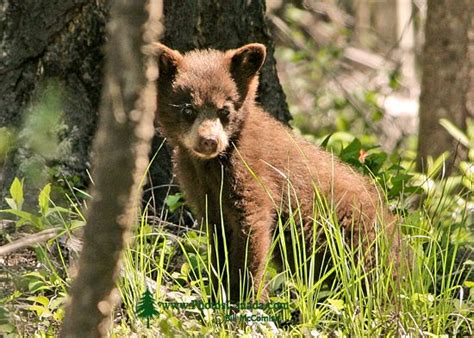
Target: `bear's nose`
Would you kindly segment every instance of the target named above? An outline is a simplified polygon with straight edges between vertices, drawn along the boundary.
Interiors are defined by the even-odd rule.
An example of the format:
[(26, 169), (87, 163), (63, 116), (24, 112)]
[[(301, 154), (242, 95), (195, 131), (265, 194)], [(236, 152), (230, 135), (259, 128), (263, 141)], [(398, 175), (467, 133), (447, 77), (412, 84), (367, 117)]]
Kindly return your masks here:
[(217, 149), (217, 142), (216, 138), (210, 137), (201, 137), (200, 140), (199, 144), (200, 150), (202, 153), (209, 154), (214, 153)]

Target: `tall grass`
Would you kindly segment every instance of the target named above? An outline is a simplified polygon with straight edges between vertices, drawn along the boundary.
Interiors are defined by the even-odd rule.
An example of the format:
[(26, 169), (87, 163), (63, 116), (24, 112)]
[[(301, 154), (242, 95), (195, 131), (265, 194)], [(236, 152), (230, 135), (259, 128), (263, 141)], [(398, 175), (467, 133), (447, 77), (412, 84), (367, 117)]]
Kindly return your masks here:
[[(233, 308), (205, 309), (211, 298), (215, 303), (228, 304), (230, 281), (226, 272), (232, 263), (228, 248), (220, 252), (210, 235), (225, 227), (221, 208), (221, 224), (209, 224), (207, 218), (182, 234), (178, 234), (175, 226), (167, 221), (167, 210), (153, 216), (146, 205), (140, 212), (132, 244), (124, 253), (118, 287), (121, 303), (114, 313), (115, 326), (111, 334), (118, 337), (134, 332), (145, 335), (207, 335), (233, 336), (248, 334), (268, 336), (317, 335), (331, 334), (342, 336), (395, 336), (472, 335), (474, 299), (472, 291), (472, 261), (458, 253), (466, 247), (465, 231), (472, 220), (467, 197), (454, 190), (452, 179), (437, 179), (435, 169), (429, 177), (417, 177), (424, 182), (432, 181), (419, 207), (403, 217), (400, 225), (404, 242), (411, 253), (412, 265), (393, 266), (388, 240), (381, 223), (371, 247), (375, 255), (373, 266), (366, 266), (358, 248), (349, 244), (337, 219), (333, 206), (314, 189), (312, 238), (309, 242), (303, 233), (304, 223), (299, 201), (289, 180), (287, 186), (290, 209), (285, 218), (277, 207), (276, 229), (267, 261), (266, 278), (257, 288), (240, 299), (240, 303), (252, 303), (266, 287), (269, 292), (268, 304), (283, 304), (288, 306), (253, 310)], [(36, 328), (18, 332), (36, 332), (37, 337), (52, 334), (62, 319), (61, 305), (71, 279), (67, 273), (71, 261), (65, 257), (63, 242), (72, 238), (76, 228), (83, 225), (84, 219), (74, 197), (70, 197), (70, 208), (55, 207), (47, 195), (47, 208), (42, 195), (42, 211), (34, 215), (12, 208), (1, 212), (17, 215), (18, 225), (34, 223), (38, 226), (63, 228), (58, 238), (37, 248), (37, 256), (42, 265), (40, 270), (23, 275), (20, 280), (28, 284), (16, 296), (2, 299), (0, 305), (9, 315), (1, 315), (16, 325), (22, 320), (11, 320), (15, 308), (22, 308), (21, 317), (34, 315)], [(136, 307), (146, 287), (154, 293), (160, 314), (152, 320), (150, 330), (136, 314)], [(279, 320), (267, 322), (234, 320), (252, 314), (261, 316), (274, 316)], [(246, 290), (252, 283), (250, 275), (244, 272), (240, 281), (241, 290)], [(212, 266), (210, 258), (213, 254), (224, 255), (224, 266)], [(393, 269), (403, 269), (395, 272), (401, 278), (393, 279)], [(249, 243), (242, 243), (242, 249), (247, 251)], [(248, 168), (256, 180), (262, 180)], [(388, 195), (384, 192), (380, 198), (386, 200)], [(279, 267), (273, 257), (282, 262)], [(405, 200), (415, 196), (406, 195)]]
[[(454, 237), (447, 212), (456, 201), (448, 196), (444, 200), (428, 195), (414, 217), (404, 217), (400, 224), (404, 251), (401, 258), (410, 258), (410, 264), (394, 265), (387, 236), (381, 223), (370, 249), (375, 253), (374, 264), (369, 267), (365, 265), (359, 247), (350, 245), (331, 205), (315, 190), (312, 240), (308, 242), (303, 230), (304, 225), (297, 195), (290, 193), (286, 194), (297, 200), (289, 201), (288, 205), (297, 205), (285, 220), (280, 211), (276, 220), (276, 231), (268, 257), (266, 282), (269, 292), (268, 303), (288, 303), (288, 309), (266, 309), (251, 312), (255, 314), (280, 316), (281, 321), (274, 323), (245, 322), (233, 319), (224, 320), (228, 314), (248, 314), (249, 310), (233, 309), (160, 309), (161, 314), (155, 322), (161, 333), (174, 334), (194, 333), (228, 335), (250, 333), (267, 335), (328, 334), (359, 336), (380, 336), (407, 335), (411, 336), (450, 335), (472, 335), (473, 295), (469, 296), (466, 281), (472, 268), (468, 260), (463, 263), (456, 260), (460, 244)], [(216, 226), (215, 231), (224, 229), (225, 224), (211, 225), (205, 219), (198, 230), (190, 230), (182, 237), (176, 237), (161, 225), (144, 234), (146, 220), (142, 218), (144, 224), (138, 228), (135, 243), (125, 256), (126, 278), (122, 279), (121, 287), (125, 310), (134, 323), (134, 329), (144, 327), (133, 315), (134, 307), (150, 276), (155, 275), (154, 289), (158, 302), (190, 302), (194, 300), (208, 303), (213, 295), (214, 302), (227, 304), (230, 284), (226, 273), (232, 260), (225, 245), (224, 252), (219, 252), (209, 235), (211, 226)], [(225, 257), (224, 271), (212, 265), (209, 259), (213, 252)], [(241, 287), (244, 291), (252, 283), (247, 272), (241, 276)], [(256, 297), (251, 291), (239, 301), (250, 304)], [(466, 211), (457, 227), (465, 226), (470, 216)], [(175, 243), (173, 252), (162, 249), (157, 243), (165, 247), (168, 242)], [(270, 257), (280, 255), (281, 267), (277, 267)], [(182, 261), (182, 265), (166, 262), (177, 257)], [(441, 181), (438, 188), (443, 192), (445, 181)], [(212, 275), (216, 276), (216, 285), (211, 285)], [(248, 251), (248, 243), (242, 243), (242, 249)], [(257, 287), (257, 294), (263, 290), (263, 284)], [(290, 181), (287, 189), (294, 192)], [(393, 279), (393, 269), (399, 277)], [(155, 258), (155, 252), (160, 252), (159, 259)]]

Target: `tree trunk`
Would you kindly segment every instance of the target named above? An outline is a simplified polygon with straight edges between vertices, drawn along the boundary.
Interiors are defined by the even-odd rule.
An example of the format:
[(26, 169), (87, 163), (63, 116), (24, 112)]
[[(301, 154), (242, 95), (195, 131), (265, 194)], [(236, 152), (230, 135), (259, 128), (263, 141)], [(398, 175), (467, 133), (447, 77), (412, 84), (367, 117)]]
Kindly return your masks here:
[[(89, 181), (85, 170), (89, 168), (89, 156), (90, 144), (96, 125), (101, 82), (105, 18), (108, 11), (105, 0), (93, 1), (82, 0), (78, 1), (68, 0), (53, 2), (45, 0), (0, 0), (4, 2), (0, 9), (0, 25), (4, 30), (0, 47), (6, 53), (0, 60), (0, 127), (6, 126), (18, 130), (22, 125), (25, 113), (38, 86), (46, 79), (55, 78), (63, 89), (63, 109), (67, 126), (64, 136), (72, 148), (54, 163), (60, 178), (78, 176), (83, 185)], [(179, 1), (165, 0), (166, 34), (164, 42), (174, 48), (184, 51), (200, 47), (211, 47), (221, 49), (235, 48), (249, 42), (262, 42), (268, 47), (268, 59), (262, 71), (259, 98), (266, 110), (286, 123), (290, 118), (285, 98), (277, 77), (273, 55), (274, 47), (265, 22), (265, 0), (241, 1)], [(147, 188), (146, 199), (154, 198), (153, 204), (159, 207), (168, 192), (172, 174), (169, 149), (165, 147), (160, 150), (150, 170), (149, 176), (151, 183)], [(25, 161), (25, 151), (12, 151), (5, 161), (0, 178), (1, 203), (14, 176), (24, 177), (25, 173), (17, 165)], [(158, 135), (153, 141), (153, 156), (163, 140)], [(30, 187), (28, 180), (24, 186)]]
[(417, 97), (419, 93), (418, 91), (419, 85), (416, 77), (415, 42), (415, 36), (412, 1), (410, 0), (397, 0), (396, 6), (397, 16), (397, 35), (396, 39), (399, 43), (401, 67), (401, 72), (405, 83), (409, 90), (411, 90), (410, 97)]
[[(396, 0), (384, 0), (382, 1), (366, 1), (371, 8), (372, 13), (371, 18), (373, 31), (376, 36), (376, 47), (382, 47), (382, 50), (388, 50), (397, 44), (397, 6), (398, 4)], [(410, 1), (412, 0), (405, 0)]]
[[(0, 9), (0, 49), (3, 53), (0, 57), (0, 127), (8, 127), (16, 135), (23, 124), (31, 101), (48, 79), (55, 79), (62, 90), (61, 95), (64, 99), (62, 103), (63, 116), (67, 129), (61, 138), (69, 144), (68, 151), (55, 160), (54, 165), (59, 178), (78, 176), (85, 182), (89, 155), (89, 147), (95, 128), (100, 95), (103, 54), (101, 50), (104, 42), (104, 26), (107, 9), (105, 1), (69, 0), (51, 2), (47, 0), (1, 0)], [(11, 151), (6, 158), (0, 159), (0, 163), (3, 167), (0, 173), (0, 201), (3, 201), (11, 181), (15, 175), (23, 177), (25, 173), (19, 167), (31, 155), (27, 148), (22, 151)], [(31, 185), (27, 180), (25, 186), (30, 189)]]
[(460, 159), (466, 156), (466, 151), (459, 151), (458, 142), (439, 124), (439, 120), (444, 118), (449, 120), (461, 129), (465, 129), (465, 121), (467, 117), (474, 117), (474, 0), (429, 0), (425, 34), (426, 38), (423, 53), (423, 69), (420, 105), (419, 139), (417, 164), (419, 169), (424, 170), (427, 156), (437, 157), (445, 151), (449, 151), (452, 158)]
[[(154, 133), (153, 123), (156, 106), (156, 86), (145, 78), (146, 59), (142, 52), (144, 37), (148, 37), (148, 44), (153, 38), (150, 34), (144, 35), (143, 30), (146, 21), (145, 0), (115, 0), (111, 12), (111, 18), (108, 28), (110, 36), (107, 46), (107, 61), (99, 127), (94, 143), (94, 184), (93, 199), (88, 210), (87, 223), (84, 233), (84, 242), (79, 264), (78, 276), (74, 282), (70, 294), (71, 298), (68, 306), (61, 336), (66, 337), (89, 337), (108, 336), (109, 322), (115, 300), (112, 292), (122, 251), (127, 241), (132, 226), (137, 218), (136, 212), (141, 195), (140, 183), (147, 166), (151, 140)], [(150, 17), (159, 18), (161, 11), (161, 3), (155, 0), (150, 6)], [(146, 74), (159, 74), (156, 69), (148, 68)]]

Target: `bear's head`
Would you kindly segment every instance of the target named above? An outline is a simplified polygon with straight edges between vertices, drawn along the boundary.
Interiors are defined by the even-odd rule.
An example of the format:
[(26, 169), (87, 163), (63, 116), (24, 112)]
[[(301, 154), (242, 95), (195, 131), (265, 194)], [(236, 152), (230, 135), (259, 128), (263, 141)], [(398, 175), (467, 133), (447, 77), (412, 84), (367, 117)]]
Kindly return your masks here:
[(159, 43), (154, 43), (152, 47), (153, 53), (158, 59), (159, 72), (158, 85), (158, 106), (157, 121), (162, 133), (173, 145), (182, 147), (197, 158), (205, 160), (211, 159), (224, 154), (238, 134), (247, 113), (249, 105), (253, 105), (258, 84), (258, 72), (265, 61), (266, 49), (264, 45), (256, 43), (248, 44), (240, 48), (223, 52), (211, 49), (203, 50), (195, 50), (182, 54)]

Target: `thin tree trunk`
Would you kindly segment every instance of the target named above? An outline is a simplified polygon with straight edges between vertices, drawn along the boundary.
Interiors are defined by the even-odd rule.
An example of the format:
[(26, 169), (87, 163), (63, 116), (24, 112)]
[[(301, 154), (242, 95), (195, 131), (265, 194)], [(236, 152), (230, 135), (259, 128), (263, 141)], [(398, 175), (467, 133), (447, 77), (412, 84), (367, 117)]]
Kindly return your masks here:
[[(61, 337), (94, 337), (107, 336), (112, 309), (115, 304), (114, 283), (122, 250), (127, 242), (135, 217), (141, 190), (139, 184), (147, 165), (151, 139), (154, 132), (153, 124), (156, 102), (156, 89), (145, 77), (146, 57), (141, 53), (144, 39), (143, 30), (146, 20), (145, 1), (127, 0), (116, 0), (111, 11), (111, 19), (108, 25), (110, 36), (106, 53), (107, 61), (99, 127), (94, 143), (94, 183), (93, 200), (88, 211), (87, 222), (85, 229), (83, 249), (80, 258), (78, 275), (72, 286), (70, 303), (67, 309)], [(161, 11), (161, 2), (151, 1), (150, 14), (156, 17)], [(148, 68), (149, 74), (157, 74), (156, 70)], [(147, 35), (147, 41), (154, 40), (153, 36)]]
[(370, 17), (371, 11), (369, 2), (365, 0), (354, 0), (354, 5), (353, 3), (355, 16), (354, 33), (354, 37), (357, 42), (361, 45), (365, 45), (365, 43), (368, 38), (369, 33), (371, 25), (371, 19)]
[(474, 117), (474, 0), (429, 0), (425, 34), (426, 38), (423, 53), (423, 72), (421, 88), (419, 138), (417, 164), (419, 169), (425, 169), (427, 156), (437, 157), (445, 151), (449, 151), (452, 158), (462, 159), (466, 156), (466, 152), (459, 148), (458, 142), (439, 124), (439, 120), (444, 118), (449, 120), (461, 129), (465, 129), (465, 121), (467, 117)]
[(413, 9), (412, 4), (412, 0), (397, 0), (396, 8), (397, 10), (397, 40), (399, 40), (399, 46), (401, 53), (401, 72), (408, 88), (414, 92), (410, 93), (412, 97), (419, 94), (416, 90), (419, 86), (417, 82), (415, 64), (415, 40), (414, 21), (412, 18)]
[(377, 47), (383, 47), (383, 50), (392, 48), (397, 42), (397, 0), (386, 0), (380, 1), (366, 1), (372, 9), (372, 23), (373, 31), (376, 35), (376, 39)]

